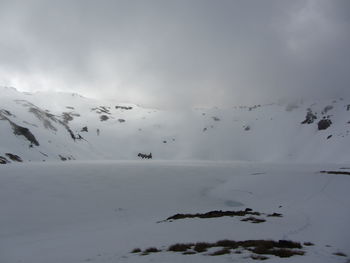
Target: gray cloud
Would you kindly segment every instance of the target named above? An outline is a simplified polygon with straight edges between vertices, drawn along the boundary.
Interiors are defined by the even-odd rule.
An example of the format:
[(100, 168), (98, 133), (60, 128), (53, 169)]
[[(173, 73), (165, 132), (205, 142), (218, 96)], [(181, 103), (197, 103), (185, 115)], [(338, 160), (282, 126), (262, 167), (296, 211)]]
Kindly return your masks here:
[(299, 0), (295, 1), (279, 0), (253, 1), (168, 0), (130, 1), (101, 0), (47, 1), (42, 0), (8, 1), (0, 2), (0, 84), (7, 84), (30, 90), (51, 89), (69, 90), (89, 95), (163, 106), (176, 105), (186, 106), (201, 105), (225, 105), (273, 100), (281, 97), (318, 96), (350, 96), (350, 66), (350, 0)]

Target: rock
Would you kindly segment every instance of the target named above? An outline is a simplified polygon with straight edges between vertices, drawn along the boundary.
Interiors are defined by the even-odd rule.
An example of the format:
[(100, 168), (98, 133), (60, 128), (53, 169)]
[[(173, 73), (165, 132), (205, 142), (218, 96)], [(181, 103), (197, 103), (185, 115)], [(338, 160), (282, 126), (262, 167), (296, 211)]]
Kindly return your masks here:
[(304, 121), (300, 123), (303, 124), (310, 124), (314, 122), (315, 119), (316, 121), (317, 117), (314, 113), (313, 114), (310, 108), (307, 111), (307, 113)]
[(17, 155), (9, 153), (5, 153), (5, 155), (13, 161), (19, 162), (23, 162), (23, 160)]
[(10, 162), (5, 158), (6, 157), (1, 156), (0, 157), (0, 164), (6, 164)]
[(100, 117), (100, 121), (105, 121), (109, 119), (110, 118), (106, 115), (101, 115)]
[(129, 110), (133, 109), (133, 107), (127, 106), (117, 106), (119, 105), (115, 106), (115, 109), (118, 109)]
[(329, 119), (323, 119), (319, 121), (318, 124), (318, 130), (324, 130), (330, 127), (332, 123), (333, 122)]
[(325, 114), (329, 111), (333, 109), (333, 106), (329, 105), (325, 107), (321, 113), (324, 115)]

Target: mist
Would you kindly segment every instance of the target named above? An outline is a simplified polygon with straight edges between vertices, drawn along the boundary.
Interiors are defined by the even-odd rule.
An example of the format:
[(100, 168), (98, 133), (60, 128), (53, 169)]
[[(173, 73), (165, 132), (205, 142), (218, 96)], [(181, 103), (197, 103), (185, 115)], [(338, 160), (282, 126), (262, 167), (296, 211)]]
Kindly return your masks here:
[(269, 102), (283, 98), (312, 98), (349, 96), (350, 70), (350, 2), (346, 0), (248, 1), (230, 1), (189, 0), (169, 1), (154, 0), (146, 1), (137, 0), (131, 1), (93, 0), (57, 1), (29, 0), (25, 1), (0, 1), (0, 85), (14, 86), (18, 89), (32, 92), (51, 90), (74, 92), (90, 97), (137, 103), (149, 106), (167, 107), (224, 106)]

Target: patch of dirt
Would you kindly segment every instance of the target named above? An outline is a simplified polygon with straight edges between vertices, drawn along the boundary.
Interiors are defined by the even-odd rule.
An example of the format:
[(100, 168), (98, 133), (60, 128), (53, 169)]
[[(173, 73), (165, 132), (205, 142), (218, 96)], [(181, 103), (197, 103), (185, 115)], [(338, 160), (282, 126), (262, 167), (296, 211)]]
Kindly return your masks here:
[(110, 118), (106, 115), (101, 115), (100, 117), (100, 121), (106, 121)]
[(0, 157), (0, 164), (6, 164), (10, 162), (5, 158), (6, 157), (1, 156)]
[(33, 105), (33, 106), (29, 108), (29, 112), (33, 113), (43, 124), (46, 129), (51, 129), (49, 130), (57, 131), (57, 129), (52, 123), (52, 122), (56, 122), (58, 121), (53, 114), (46, 112)]
[(339, 174), (346, 175), (350, 175), (350, 172), (342, 171), (320, 171), (320, 173), (331, 174)]
[(11, 126), (12, 129), (14, 134), (23, 136), (31, 143), (31, 147), (33, 145), (39, 146), (39, 143), (35, 137), (30, 131), (28, 128), (24, 127), (18, 125), (12, 121), (7, 117), (0, 111), (0, 120), (4, 120), (8, 121)]
[(304, 121), (301, 122), (301, 124), (310, 124), (314, 122), (317, 119), (316, 112), (315, 115), (309, 107), (307, 110), (307, 113)]
[(5, 153), (6, 156), (13, 161), (19, 162), (23, 162), (23, 160), (17, 155), (10, 153)]
[(253, 217), (252, 216), (250, 217), (244, 218), (239, 221), (247, 222), (256, 223), (254, 224), (266, 222), (266, 220), (264, 219)]
[(130, 110), (134, 109), (132, 108), (134, 107), (126, 106), (117, 106), (119, 105), (115, 106), (115, 109)]
[(327, 113), (329, 111), (333, 109), (333, 106), (331, 105), (329, 105), (325, 107), (321, 113), (323, 115)]
[[(54, 115), (50, 113), (46, 110), (46, 111), (25, 100), (16, 100), (16, 104), (17, 103), (29, 108), (29, 112), (33, 113), (43, 124), (45, 128), (50, 129), (57, 132), (57, 128), (53, 126), (52, 122), (57, 123), (58, 123), (64, 127), (70, 135), (73, 140), (75, 140), (76, 139), (73, 132), (72, 131), (68, 125), (68, 120), (66, 123), (63, 115), (63, 121), (58, 118)], [(79, 117), (79, 114), (74, 115)], [(70, 116), (74, 114), (72, 112)]]
[(269, 240), (249, 240), (243, 241), (225, 240), (221, 240), (214, 243), (203, 242), (191, 243), (179, 243), (171, 245), (164, 250), (153, 247), (143, 250), (137, 248), (131, 251), (131, 253), (138, 253), (141, 255), (147, 255), (151, 253), (156, 253), (165, 251), (172, 252), (182, 252), (183, 255), (187, 255), (206, 252), (211, 248), (220, 248), (219, 250), (205, 255), (212, 256), (217, 256), (234, 253), (239, 254), (244, 250), (252, 253), (251, 258), (258, 260), (263, 260), (268, 259), (267, 255), (273, 255), (282, 258), (286, 258), (298, 255), (300, 256), (305, 254), (305, 252), (301, 243), (287, 240), (281, 240), (277, 241)]
[(32, 145), (39, 146), (39, 143), (35, 137), (28, 128), (20, 126), (9, 120), (10, 123), (13, 130), (13, 133), (16, 135), (20, 135), (25, 137), (31, 144)]
[(325, 118), (321, 120), (318, 123), (318, 130), (324, 130), (330, 127), (332, 123), (332, 122), (329, 118)]
[(61, 161), (75, 160), (75, 159), (72, 155), (68, 156), (58, 155)]
[(338, 256), (343, 257), (347, 257), (347, 255), (341, 252), (337, 252), (335, 253), (332, 254)]
[(15, 117), (10, 111), (3, 109), (1, 109), (0, 112), (1, 113), (7, 116), (11, 116)]
[(169, 221), (174, 220), (189, 218), (214, 218), (227, 216), (231, 217), (238, 216), (242, 217), (248, 215), (255, 215), (259, 216), (262, 214), (259, 212), (255, 212), (251, 210), (253, 209), (248, 208), (247, 209), (238, 211), (226, 211), (216, 210), (205, 213), (187, 214), (176, 214), (167, 218), (165, 221)]
[(279, 213), (266, 214), (260, 212), (254, 211), (250, 208), (246, 208), (245, 210), (232, 211), (228, 211), (216, 210), (205, 213), (185, 214), (176, 214), (167, 218), (166, 220), (159, 222), (170, 222), (174, 220), (184, 219), (191, 218), (199, 218), (204, 219), (208, 218), (229, 217), (238, 217), (251, 216), (241, 220), (241, 221), (246, 222), (257, 223), (261, 223), (266, 221), (265, 219), (253, 217), (254, 216), (280, 217), (283, 217), (283, 215)]
[(275, 213), (275, 212), (271, 214), (266, 215), (268, 216), (266, 217), (283, 217), (283, 215), (279, 213)]
[(98, 106), (100, 107), (93, 108), (90, 110), (94, 111), (99, 114), (106, 114), (110, 115), (111, 114), (110, 111), (110, 107), (104, 106)]

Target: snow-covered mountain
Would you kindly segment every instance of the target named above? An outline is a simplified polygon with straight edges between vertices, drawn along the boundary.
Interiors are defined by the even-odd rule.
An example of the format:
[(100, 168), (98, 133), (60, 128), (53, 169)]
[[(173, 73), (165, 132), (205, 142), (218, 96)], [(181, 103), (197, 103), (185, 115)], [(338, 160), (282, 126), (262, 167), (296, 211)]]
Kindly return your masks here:
[(344, 162), (350, 159), (350, 151), (348, 146), (350, 129), (350, 100), (340, 98), (336, 100), (306, 102), (300, 101), (293, 103), (277, 103), (265, 105), (239, 106), (224, 109), (216, 108), (168, 111), (164, 110), (144, 108), (137, 105), (90, 99), (75, 94), (52, 92), (22, 93), (13, 88), (2, 87), (0, 101), (0, 154), (2, 162), (10, 162), (18, 157), (25, 161), (70, 160), (93, 160), (106, 159), (115, 160), (120, 159), (131, 160), (139, 158), (138, 153), (151, 154), (154, 159), (178, 160), (182, 159), (268, 161), (327, 162)]
[(202, 108), (192, 109), (168, 110), (152, 109), (130, 104), (90, 99), (75, 94), (52, 92), (22, 93), (13, 88), (0, 87), (0, 154), (2, 162), (11, 162), (18, 157), (25, 161), (70, 160), (91, 160), (108, 159), (113, 160), (122, 159), (129, 160), (138, 159), (138, 153), (151, 154), (154, 159), (178, 160), (185, 159), (220, 160), (272, 161), (321, 162), (346, 162), (350, 156), (349, 140), (350, 128), (350, 99), (341, 98), (324, 101), (299, 101), (292, 103), (274, 103), (266, 105), (234, 106), (225, 109), (215, 108), (208, 109)]
[[(350, 98), (325, 101), (303, 101), (225, 108), (164, 110), (144, 108), (140, 106), (112, 101), (99, 101), (72, 94), (54, 92), (22, 93), (12, 88), (0, 88), (0, 163), (25, 162), (21, 165), (0, 165), (0, 263), (113, 262), (196, 262), (254, 262), (262, 260), (266, 262), (349, 262), (349, 231), (346, 231), (350, 217), (348, 198), (350, 167), (349, 162)], [(141, 160), (151, 154), (154, 160)]]

